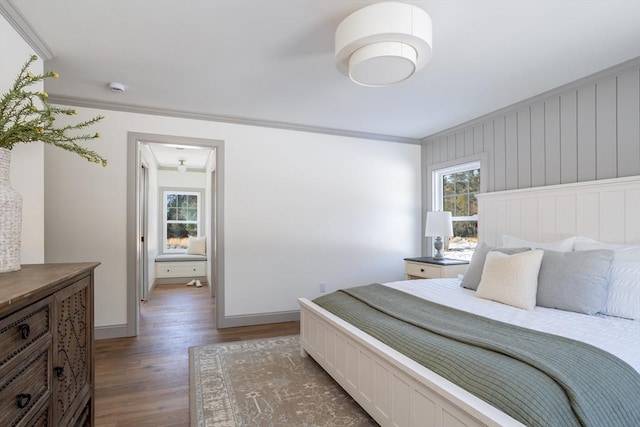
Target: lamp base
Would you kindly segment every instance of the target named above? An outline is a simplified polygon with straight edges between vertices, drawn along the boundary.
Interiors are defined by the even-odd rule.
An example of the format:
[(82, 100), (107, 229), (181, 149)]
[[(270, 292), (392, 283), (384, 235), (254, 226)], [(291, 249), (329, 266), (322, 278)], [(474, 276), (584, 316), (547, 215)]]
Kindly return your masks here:
[(444, 255), (442, 251), (443, 247), (443, 242), (442, 237), (439, 236), (435, 238), (434, 243), (434, 247), (436, 250), (436, 254), (432, 257), (435, 259), (444, 259)]

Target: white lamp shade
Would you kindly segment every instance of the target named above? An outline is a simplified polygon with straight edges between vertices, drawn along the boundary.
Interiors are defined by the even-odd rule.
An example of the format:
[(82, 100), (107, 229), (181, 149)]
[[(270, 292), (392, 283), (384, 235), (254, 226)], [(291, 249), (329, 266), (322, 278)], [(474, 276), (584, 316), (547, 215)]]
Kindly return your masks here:
[(427, 212), (425, 236), (429, 237), (432, 236), (453, 236), (452, 221), (452, 217), (451, 212), (447, 211), (439, 211), (435, 212)]
[(351, 78), (354, 82), (364, 86), (385, 86), (397, 83), (407, 79), (429, 62), (432, 51), (432, 24), (429, 15), (423, 10), (413, 5), (397, 2), (379, 2), (364, 7), (345, 18), (335, 32), (335, 59), (338, 70)]

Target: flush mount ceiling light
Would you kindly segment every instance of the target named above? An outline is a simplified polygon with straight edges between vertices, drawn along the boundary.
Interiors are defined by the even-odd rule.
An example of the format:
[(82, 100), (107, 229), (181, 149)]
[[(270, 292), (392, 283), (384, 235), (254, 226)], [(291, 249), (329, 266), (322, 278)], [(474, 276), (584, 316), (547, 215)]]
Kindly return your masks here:
[(187, 169), (187, 168), (184, 164), (185, 160), (180, 159), (179, 162), (180, 163), (177, 167), (178, 172), (181, 173), (185, 173)]
[(412, 5), (396, 2), (383, 2), (370, 5), (353, 13), (342, 21), (335, 32), (335, 55), (336, 65), (340, 72), (348, 76), (356, 83), (366, 86), (387, 86), (406, 80), (427, 64), (431, 57), (432, 49), (432, 25), (430, 17), (424, 10)]

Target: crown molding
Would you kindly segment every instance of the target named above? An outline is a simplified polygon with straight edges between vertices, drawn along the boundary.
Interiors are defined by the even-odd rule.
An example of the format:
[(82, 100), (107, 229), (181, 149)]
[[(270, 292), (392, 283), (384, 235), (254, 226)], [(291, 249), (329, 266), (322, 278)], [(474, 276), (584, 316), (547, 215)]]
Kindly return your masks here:
[(262, 127), (339, 136), (393, 142), (417, 145), (421, 143), (421, 139), (380, 134), (311, 126), (282, 122), (244, 118), (240, 117), (218, 115), (149, 107), (99, 101), (81, 98), (49, 94), (49, 102), (56, 104), (89, 108), (101, 109), (143, 114), (181, 118)]
[[(49, 101), (57, 104), (118, 111), (152, 115), (156, 115), (235, 124), (288, 130), (357, 138), (418, 145), (422, 143), (420, 139), (388, 135), (303, 125), (290, 123), (229, 116), (224, 116), (158, 108), (105, 102), (74, 97), (62, 96), (50, 94)], [(0, 13), (20, 35), (43, 61), (51, 60), (54, 56), (51, 50), (13, 4), (12, 0), (0, 0)]]
[(546, 100), (554, 96), (558, 96), (566, 92), (579, 89), (584, 86), (607, 78), (628, 70), (640, 68), (640, 57), (636, 57), (605, 69), (586, 76), (566, 84), (544, 92), (516, 103), (457, 125), (442, 131), (432, 134), (421, 139), (421, 143), (425, 143), (482, 123), (495, 118), (503, 116), (508, 113), (534, 104), (541, 101)]
[(13, 4), (11, 0), (0, 0), (0, 13), (20, 35), (25, 41), (43, 61), (51, 60), (54, 56), (50, 49), (24, 17), (20, 13)]

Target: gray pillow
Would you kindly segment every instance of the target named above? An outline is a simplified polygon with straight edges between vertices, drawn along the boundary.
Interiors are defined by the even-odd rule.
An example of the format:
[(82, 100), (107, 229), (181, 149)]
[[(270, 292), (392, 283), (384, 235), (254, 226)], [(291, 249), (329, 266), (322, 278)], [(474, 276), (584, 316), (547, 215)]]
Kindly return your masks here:
[(536, 300), (536, 305), (543, 307), (553, 308), (592, 315), (603, 310), (606, 305), (611, 263), (614, 256), (614, 251), (603, 249), (586, 251), (564, 252), (545, 250), (538, 277), (538, 288)]
[(476, 291), (480, 282), (487, 254), (491, 251), (498, 251), (508, 255), (529, 251), (532, 250), (528, 247), (524, 248), (498, 248), (492, 247), (481, 241), (476, 247), (471, 260), (465, 272), (461, 285), (462, 287)]

